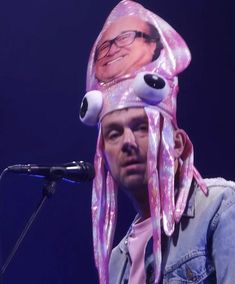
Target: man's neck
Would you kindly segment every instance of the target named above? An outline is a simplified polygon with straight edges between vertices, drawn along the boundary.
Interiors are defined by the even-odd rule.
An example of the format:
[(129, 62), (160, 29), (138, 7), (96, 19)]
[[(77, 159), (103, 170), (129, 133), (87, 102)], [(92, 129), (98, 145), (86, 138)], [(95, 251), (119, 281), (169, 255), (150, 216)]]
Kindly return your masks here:
[(137, 213), (139, 216), (138, 223), (150, 217), (150, 209), (148, 195), (148, 190), (146, 189), (147, 190), (135, 191), (134, 193), (129, 191), (127, 192), (126, 192)]

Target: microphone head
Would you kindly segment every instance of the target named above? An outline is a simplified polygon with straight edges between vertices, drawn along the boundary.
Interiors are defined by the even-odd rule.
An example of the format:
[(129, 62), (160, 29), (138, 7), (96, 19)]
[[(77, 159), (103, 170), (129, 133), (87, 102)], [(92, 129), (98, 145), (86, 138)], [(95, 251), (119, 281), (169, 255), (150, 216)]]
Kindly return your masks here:
[(60, 177), (66, 180), (76, 182), (83, 182), (90, 181), (94, 178), (95, 174), (94, 166), (91, 164), (87, 162), (81, 161), (72, 161), (74, 162), (67, 163), (60, 166), (51, 167), (50, 172), (50, 174), (56, 177)]
[(81, 161), (74, 161), (76, 162), (72, 162), (74, 163), (79, 167), (81, 168), (81, 181), (89, 181), (93, 180), (95, 176), (95, 172), (94, 167), (93, 165), (87, 162)]

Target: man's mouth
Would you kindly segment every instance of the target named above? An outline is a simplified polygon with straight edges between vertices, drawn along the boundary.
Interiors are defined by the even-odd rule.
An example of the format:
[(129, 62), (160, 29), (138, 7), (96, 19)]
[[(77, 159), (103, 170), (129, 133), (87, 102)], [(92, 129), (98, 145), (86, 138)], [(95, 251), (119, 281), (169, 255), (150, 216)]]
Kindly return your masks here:
[(139, 162), (131, 162), (133, 163), (129, 163), (123, 164), (125, 165), (121, 168), (125, 171), (122, 173), (125, 173), (127, 175), (134, 175), (138, 174), (137, 175), (141, 174), (141, 175), (145, 172), (146, 168), (144, 164)]
[(143, 162), (139, 160), (135, 159), (130, 159), (132, 160), (128, 160), (124, 162), (123, 161), (122, 167), (126, 167), (138, 165), (143, 164)]
[(122, 60), (124, 57), (125, 56), (120, 56), (112, 60), (107, 61), (104, 65), (105, 66), (107, 66), (117, 62), (118, 61)]

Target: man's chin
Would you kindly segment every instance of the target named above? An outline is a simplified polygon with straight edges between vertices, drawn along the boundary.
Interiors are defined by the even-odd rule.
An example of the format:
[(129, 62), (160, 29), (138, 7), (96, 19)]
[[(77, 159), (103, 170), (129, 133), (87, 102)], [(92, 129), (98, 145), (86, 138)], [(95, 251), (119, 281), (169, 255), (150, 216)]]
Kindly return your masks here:
[[(114, 66), (111, 67), (107, 67), (107, 66), (104, 68), (102, 73), (100, 77), (99, 75), (100, 78), (98, 78), (99, 80), (108, 83), (106, 82), (110, 82), (118, 78), (124, 76), (122, 75), (127, 75), (129, 73), (128, 70), (124, 69), (125, 65), (124, 67), (122, 63), (120, 66), (118, 64), (114, 69)], [(102, 76), (103, 73), (106, 76)]]
[(146, 178), (141, 175), (134, 175), (134, 174), (129, 176), (124, 179), (122, 184), (126, 191), (127, 190), (135, 190), (141, 188), (146, 188), (147, 186)]

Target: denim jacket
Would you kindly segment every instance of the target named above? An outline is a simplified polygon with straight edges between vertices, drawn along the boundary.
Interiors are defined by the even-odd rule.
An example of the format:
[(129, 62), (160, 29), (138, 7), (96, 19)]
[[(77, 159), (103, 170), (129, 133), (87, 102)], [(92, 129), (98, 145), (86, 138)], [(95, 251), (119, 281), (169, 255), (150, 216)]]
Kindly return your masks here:
[[(218, 284), (235, 284), (235, 183), (219, 178), (214, 179), (205, 179), (208, 189), (208, 196), (205, 196), (203, 192), (199, 189), (196, 183), (193, 184), (186, 209), (172, 236), (168, 237), (162, 234), (162, 274), (160, 283), (179, 284), (187, 283)], [(127, 242), (128, 234), (112, 251), (110, 262), (110, 284), (127, 284), (128, 280), (131, 262), (128, 252)], [(152, 240), (151, 238), (145, 249), (145, 262), (146, 284), (154, 284), (154, 275), (152, 245)], [(145, 283), (135, 283), (139, 284)]]

